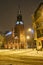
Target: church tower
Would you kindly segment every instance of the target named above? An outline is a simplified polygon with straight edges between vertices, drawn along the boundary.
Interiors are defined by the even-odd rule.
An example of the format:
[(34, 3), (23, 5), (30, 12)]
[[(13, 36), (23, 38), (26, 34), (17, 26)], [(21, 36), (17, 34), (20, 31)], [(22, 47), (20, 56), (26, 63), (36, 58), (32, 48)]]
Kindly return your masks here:
[(15, 43), (17, 46), (17, 48), (26, 48), (26, 44), (25, 33), (24, 27), (24, 23), (22, 19), (22, 16), (20, 8), (19, 9), (17, 17), (17, 20), (15, 26)]

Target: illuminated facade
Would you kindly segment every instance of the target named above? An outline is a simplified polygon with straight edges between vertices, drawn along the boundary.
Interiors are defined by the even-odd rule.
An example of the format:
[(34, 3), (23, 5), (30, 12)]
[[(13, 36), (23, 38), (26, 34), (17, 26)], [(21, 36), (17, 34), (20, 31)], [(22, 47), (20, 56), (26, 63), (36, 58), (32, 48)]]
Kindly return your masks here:
[(24, 27), (24, 23), (22, 19), (21, 11), (19, 9), (19, 13), (18, 14), (16, 23), (15, 28), (15, 44), (17, 44), (17, 47), (20, 48), (26, 48), (26, 44), (25, 33)]
[(3, 47), (4, 35), (1, 31), (0, 33), (0, 49), (3, 48)]
[(13, 44), (14, 41), (13, 36), (13, 32), (12, 31), (8, 31), (5, 35), (4, 44), (4, 48), (7, 49), (13, 49), (14, 43)]
[(39, 7), (37, 8), (34, 14), (33, 18), (33, 22), (34, 34), (34, 40), (36, 40), (36, 46), (37, 50), (42, 50), (43, 46), (43, 3), (40, 3)]
[(21, 11), (19, 9), (18, 17), (17, 15), (17, 20), (15, 26), (12, 31), (6, 33), (5, 35), (4, 48), (9, 49), (15, 49), (26, 48), (26, 43), (25, 34), (24, 27), (24, 23), (22, 19)]

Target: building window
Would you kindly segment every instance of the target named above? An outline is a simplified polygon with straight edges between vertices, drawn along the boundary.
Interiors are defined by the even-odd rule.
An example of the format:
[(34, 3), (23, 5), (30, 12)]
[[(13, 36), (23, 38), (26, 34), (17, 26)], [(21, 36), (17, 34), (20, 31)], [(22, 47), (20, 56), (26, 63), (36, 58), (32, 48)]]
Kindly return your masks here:
[(41, 35), (40, 30), (37, 30), (37, 38), (41, 37)]
[(39, 28), (40, 27), (40, 23), (36, 22), (36, 28)]
[(41, 40), (42, 44), (42, 49), (43, 47), (43, 40)]
[(43, 27), (43, 22), (40, 22), (41, 27)]
[(43, 28), (42, 30), (42, 35), (43, 33)]
[[(37, 38), (43, 37), (43, 33), (41, 33), (40, 30), (37, 30)], [(43, 32), (43, 30), (41, 31)]]

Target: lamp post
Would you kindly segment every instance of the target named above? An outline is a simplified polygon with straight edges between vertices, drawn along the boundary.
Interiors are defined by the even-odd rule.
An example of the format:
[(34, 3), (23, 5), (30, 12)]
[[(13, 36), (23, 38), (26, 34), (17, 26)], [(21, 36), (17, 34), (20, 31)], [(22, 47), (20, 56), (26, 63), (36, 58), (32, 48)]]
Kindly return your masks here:
[(27, 39), (27, 43), (28, 47), (30, 47), (29, 44), (30, 46), (29, 40), (30, 42), (30, 36), (28, 34), (26, 38)]
[(29, 38), (31, 37), (27, 35), (27, 40), (31, 39)]
[(30, 28), (29, 27), (28, 32), (31, 32), (33, 30)]
[(29, 46), (29, 47), (33, 48), (35, 46), (33, 44), (34, 32), (32, 28), (28, 28), (27, 33), (28, 33), (27, 36), (27, 42)]

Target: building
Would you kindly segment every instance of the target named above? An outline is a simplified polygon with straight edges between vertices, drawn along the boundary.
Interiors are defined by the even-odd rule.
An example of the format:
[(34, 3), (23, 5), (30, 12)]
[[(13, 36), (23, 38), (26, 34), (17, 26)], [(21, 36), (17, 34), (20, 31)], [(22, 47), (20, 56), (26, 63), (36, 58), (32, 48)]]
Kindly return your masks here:
[(14, 42), (13, 37), (13, 32), (11, 31), (8, 31), (6, 32), (5, 33), (4, 45), (4, 48), (7, 49), (13, 49), (13, 44), (14, 46), (13, 40)]
[(14, 28), (15, 32), (15, 40), (16, 48), (26, 48), (26, 39), (25, 34), (24, 23), (22, 19), (22, 17), (21, 10), (19, 9), (17, 17), (17, 20), (15, 26), (15, 30)]
[(43, 3), (40, 3), (40, 4), (34, 13), (33, 18), (33, 23), (34, 35), (34, 39), (36, 42), (36, 46), (37, 50), (42, 50), (43, 46)]
[(17, 22), (16, 20), (15, 26), (12, 31), (7, 31), (5, 35), (4, 46), (4, 48), (9, 49), (17, 49), (26, 48), (26, 39), (25, 34), (24, 23), (22, 19), (21, 11), (19, 9), (17, 17)]
[(1, 31), (0, 33), (0, 49), (3, 48), (4, 36), (4, 35)]

